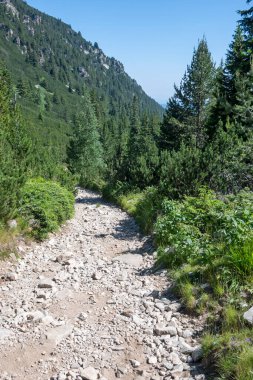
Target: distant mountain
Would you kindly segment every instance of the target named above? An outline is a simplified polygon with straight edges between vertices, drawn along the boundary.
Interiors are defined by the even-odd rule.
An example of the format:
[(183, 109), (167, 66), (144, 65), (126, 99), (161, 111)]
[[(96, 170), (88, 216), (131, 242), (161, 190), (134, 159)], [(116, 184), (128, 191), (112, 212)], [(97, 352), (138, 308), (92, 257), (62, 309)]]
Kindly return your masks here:
[(5, 62), (13, 78), (17, 89), (18, 99), (35, 128), (34, 133), (44, 140), (44, 144), (48, 144), (50, 140), (54, 141), (54, 149), (58, 148), (60, 155), (66, 144), (74, 115), (81, 109), (81, 102), (84, 84), (90, 90), (94, 101), (98, 104), (97, 109), (99, 114), (103, 114), (103, 120), (114, 118), (128, 114), (134, 95), (138, 96), (141, 111), (152, 114), (162, 114), (163, 110), (161, 106), (147, 95), (134, 79), (130, 78), (125, 71), (122, 63), (105, 55), (98, 45), (87, 41), (83, 38), (80, 32), (76, 32), (68, 25), (31, 7), (21, 0), (0, 0), (0, 59)]

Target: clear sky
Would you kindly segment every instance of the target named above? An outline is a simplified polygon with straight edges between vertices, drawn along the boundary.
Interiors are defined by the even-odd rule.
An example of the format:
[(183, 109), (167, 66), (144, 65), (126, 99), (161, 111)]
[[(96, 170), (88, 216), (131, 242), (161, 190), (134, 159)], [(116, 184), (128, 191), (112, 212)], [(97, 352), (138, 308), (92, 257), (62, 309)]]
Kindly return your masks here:
[(92, 42), (97, 42), (106, 55), (115, 57), (124, 64), (126, 72), (139, 83), (148, 94), (160, 103), (164, 104), (173, 93), (173, 84), (180, 82), (187, 65), (191, 61), (193, 49), (197, 44), (199, 39), (205, 35), (215, 62), (220, 63), (221, 59), (225, 57), (225, 53), (232, 38), (239, 15), (235, 12), (240, 9), (247, 9), (246, 0), (27, 0), (28, 4), (48, 14), (61, 19), (72, 26), (74, 30), (81, 32), (84, 38)]

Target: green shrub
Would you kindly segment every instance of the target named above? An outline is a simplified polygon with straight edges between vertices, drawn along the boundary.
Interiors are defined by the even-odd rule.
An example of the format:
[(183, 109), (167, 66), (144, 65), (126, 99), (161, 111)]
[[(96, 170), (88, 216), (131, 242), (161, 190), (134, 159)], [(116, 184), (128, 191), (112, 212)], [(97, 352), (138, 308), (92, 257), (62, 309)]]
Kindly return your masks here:
[(178, 151), (162, 151), (161, 154), (160, 171), (159, 176), (160, 180), (159, 187), (160, 191), (167, 196), (174, 199), (179, 199), (186, 195), (196, 195), (200, 186), (204, 185), (207, 176), (206, 169), (203, 165), (203, 157), (202, 151), (194, 146), (187, 146), (183, 143)]
[(76, 191), (76, 186), (78, 183), (78, 177), (70, 172), (66, 166), (62, 165), (58, 165), (54, 168), (52, 176), (50, 179), (59, 183), (65, 188), (74, 194)]
[(236, 332), (229, 332), (219, 335), (206, 334), (202, 341), (202, 345), (206, 362), (210, 365), (214, 365), (219, 376), (217, 379), (222, 380), (228, 380), (232, 379), (239, 380), (252, 380), (253, 376), (253, 336), (252, 329), (244, 328)]
[(73, 215), (74, 209), (74, 198), (73, 194), (56, 182), (44, 180), (40, 178), (38, 179), (31, 179), (26, 183), (21, 192), (20, 211), (21, 215), (25, 218), (32, 228), (32, 234), (35, 238), (40, 239), (45, 238), (49, 232), (56, 230), (61, 224)]
[(253, 269), (253, 242), (249, 238), (253, 232), (253, 193), (245, 191), (240, 192), (238, 195), (229, 196), (220, 200), (214, 192), (206, 189), (201, 189), (198, 197), (185, 197), (183, 201), (178, 201), (166, 200), (163, 204), (163, 215), (159, 217), (155, 227), (155, 233), (156, 241), (160, 248), (159, 253), (159, 259), (166, 262), (169, 266), (177, 266), (186, 263), (197, 265), (209, 265), (211, 270), (216, 269), (220, 266), (226, 267), (230, 272), (240, 276), (247, 273)]
[(118, 198), (118, 202), (117, 202), (123, 210), (124, 210), (129, 214), (135, 216), (136, 214), (137, 209), (138, 205), (143, 197), (143, 193), (137, 192), (139, 193), (133, 193), (131, 192), (125, 195), (120, 195)]
[(217, 379), (224, 380), (246, 380), (253, 379), (253, 330), (245, 328), (242, 316), (243, 312), (242, 293), (250, 303), (253, 292), (253, 193), (245, 190), (235, 195), (230, 195), (222, 197), (207, 189), (200, 189), (198, 196), (194, 197), (185, 197), (182, 201), (164, 200), (162, 207), (162, 212), (155, 225), (155, 236), (158, 247), (158, 258), (157, 263), (169, 268), (174, 283), (174, 287), (187, 309), (199, 313), (210, 312), (208, 320), (210, 330), (215, 332), (215, 335), (206, 335), (203, 341), (203, 346), (207, 362), (216, 369)]
[(147, 187), (144, 191), (140, 192), (140, 190), (136, 188), (132, 188), (128, 185), (119, 181), (115, 184), (108, 184), (104, 187), (103, 192), (103, 196), (107, 199), (115, 202), (130, 215), (134, 216), (138, 224), (143, 232), (147, 233), (151, 233), (153, 230), (154, 224), (161, 210), (162, 200), (163, 198), (158, 189), (154, 187)]
[(128, 183), (124, 183), (120, 181), (119, 181), (111, 183), (112, 182), (110, 182), (105, 185), (102, 190), (102, 194), (104, 198), (110, 201), (114, 202), (118, 202), (119, 197), (123, 195), (125, 195), (130, 192), (133, 192), (133, 190), (129, 184)]
[(144, 190), (143, 195), (140, 199), (136, 206), (135, 218), (137, 222), (145, 233), (149, 233), (153, 232), (154, 224), (158, 216), (161, 211), (163, 197), (160, 194), (158, 189), (154, 187), (149, 187)]

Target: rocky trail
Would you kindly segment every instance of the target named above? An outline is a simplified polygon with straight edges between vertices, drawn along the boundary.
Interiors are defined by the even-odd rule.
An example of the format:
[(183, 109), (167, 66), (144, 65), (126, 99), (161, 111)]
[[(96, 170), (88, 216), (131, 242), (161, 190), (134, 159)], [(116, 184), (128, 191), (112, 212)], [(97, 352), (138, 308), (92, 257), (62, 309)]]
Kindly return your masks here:
[(180, 303), (168, 293), (169, 284), (165, 272), (153, 272), (153, 249), (150, 239), (141, 235), (133, 219), (116, 207), (104, 202), (97, 194), (81, 190), (77, 198), (75, 217), (64, 226), (59, 233), (51, 235), (49, 239), (40, 244), (34, 243), (23, 252), (20, 260), (1, 264), (0, 273), (1, 277), (0, 288), (0, 379), (45, 380), (112, 380), (118, 378), (125, 380), (149, 380), (176, 379), (201, 380), (205, 378), (198, 363), (201, 353), (198, 343), (198, 336), (201, 329), (201, 320), (192, 318), (182, 312)]

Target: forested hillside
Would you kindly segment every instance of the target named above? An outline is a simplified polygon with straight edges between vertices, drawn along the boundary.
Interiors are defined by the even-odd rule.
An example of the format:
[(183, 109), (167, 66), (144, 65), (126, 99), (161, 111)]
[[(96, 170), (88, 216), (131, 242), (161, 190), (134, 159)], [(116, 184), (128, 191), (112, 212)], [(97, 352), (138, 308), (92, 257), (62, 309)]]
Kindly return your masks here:
[(79, 33), (74, 31), (70, 26), (31, 7), (21, 0), (0, 0), (0, 58), (5, 64), (11, 74), (17, 103), (21, 105), (27, 120), (30, 124), (29, 131), (38, 142), (38, 148), (43, 156), (44, 166), (49, 153), (49, 160), (60, 163), (66, 159), (66, 146), (72, 131), (73, 123), (76, 115), (83, 107), (84, 87), (88, 90), (93, 104), (96, 109), (96, 115), (101, 139), (107, 144), (110, 140), (110, 149), (108, 153), (111, 160), (120, 146), (112, 146), (117, 140), (111, 136), (120, 135), (122, 130), (127, 134), (129, 127), (129, 114), (134, 96), (138, 97), (141, 112), (161, 116), (163, 111), (161, 106), (145, 94), (141, 87), (126, 74), (123, 64), (113, 58), (108, 58), (98, 46), (87, 41)]

